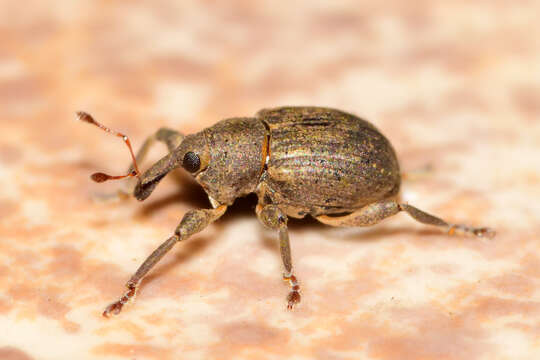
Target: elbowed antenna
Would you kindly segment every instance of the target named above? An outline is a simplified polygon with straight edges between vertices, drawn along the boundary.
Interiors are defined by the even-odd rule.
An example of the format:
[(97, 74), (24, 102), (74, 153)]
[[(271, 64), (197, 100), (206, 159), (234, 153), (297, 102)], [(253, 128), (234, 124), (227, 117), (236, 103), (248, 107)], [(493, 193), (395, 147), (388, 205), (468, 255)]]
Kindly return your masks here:
[(140, 179), (140, 172), (138, 168), (135, 156), (130, 143), (129, 138), (125, 135), (121, 133), (115, 131), (105, 126), (98, 122), (89, 114), (85, 112), (80, 111), (76, 113), (77, 119), (94, 125), (105, 131), (122, 138), (128, 147), (133, 161), (134, 166), (134, 170), (129, 173), (125, 175), (121, 175), (117, 176), (109, 175), (102, 172), (97, 172), (91, 175), (91, 179), (96, 182), (100, 183), (109, 180), (113, 180), (122, 179), (127, 177), (131, 177), (135, 176)]

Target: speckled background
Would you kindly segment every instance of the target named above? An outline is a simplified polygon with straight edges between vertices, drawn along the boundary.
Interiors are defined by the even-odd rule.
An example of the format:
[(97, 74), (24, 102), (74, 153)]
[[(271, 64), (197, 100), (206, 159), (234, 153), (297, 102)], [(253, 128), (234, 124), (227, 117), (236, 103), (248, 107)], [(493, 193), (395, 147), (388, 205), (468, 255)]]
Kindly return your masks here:
[[(540, 359), (540, 61), (539, 1), (287, 1), (26, 1), (0, 0), (0, 359), (420, 359), (425, 360)], [(292, 256), (303, 291), (303, 302), (292, 313), (286, 310), (287, 285), (281, 280), (281, 266), (275, 233), (263, 231), (253, 213), (254, 198), (242, 199), (224, 218), (170, 253), (143, 283), (138, 300), (119, 316), (108, 320), (101, 317), (103, 308), (120, 295), (129, 276), (156, 246), (169, 236), (187, 209), (209, 206), (201, 190), (181, 171), (166, 178), (145, 203), (99, 201), (123, 185), (119, 183), (93, 184), (88, 177), (93, 171), (124, 172), (130, 158), (121, 140), (73, 119), (75, 110), (88, 110), (99, 120), (130, 135), (136, 147), (161, 125), (192, 133), (225, 117), (251, 115), (263, 107), (310, 104), (337, 107), (370, 119), (393, 142), (405, 171), (433, 163), (434, 171), (421, 179), (404, 182), (403, 199), (448, 220), (495, 227), (499, 235), (492, 241), (447, 236), (401, 215), (368, 229), (328, 228), (311, 220), (291, 222)], [(151, 161), (164, 154), (164, 147), (156, 146)]]

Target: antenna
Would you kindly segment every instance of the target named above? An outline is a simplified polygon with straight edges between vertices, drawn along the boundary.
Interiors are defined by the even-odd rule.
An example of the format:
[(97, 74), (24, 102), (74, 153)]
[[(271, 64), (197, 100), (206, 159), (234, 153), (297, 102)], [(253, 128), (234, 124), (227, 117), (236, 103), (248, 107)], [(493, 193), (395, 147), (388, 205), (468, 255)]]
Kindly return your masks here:
[(115, 131), (105, 126), (98, 122), (89, 114), (85, 112), (80, 111), (76, 113), (77, 115), (77, 119), (94, 125), (107, 132), (122, 138), (128, 147), (131, 155), (134, 167), (134, 170), (129, 173), (125, 175), (121, 175), (117, 176), (109, 175), (102, 172), (97, 172), (91, 175), (92, 180), (99, 183), (104, 182), (109, 180), (113, 180), (122, 179), (128, 177), (135, 177), (140, 178), (140, 172), (138, 168), (135, 156), (133, 151), (131, 145), (129, 138), (125, 135), (121, 133)]

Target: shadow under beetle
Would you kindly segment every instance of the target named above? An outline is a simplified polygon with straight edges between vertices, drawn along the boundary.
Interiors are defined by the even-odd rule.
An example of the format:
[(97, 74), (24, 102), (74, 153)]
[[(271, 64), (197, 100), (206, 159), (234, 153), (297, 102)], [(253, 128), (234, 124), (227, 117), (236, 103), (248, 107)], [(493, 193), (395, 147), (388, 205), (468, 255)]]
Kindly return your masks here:
[[(186, 213), (172, 236), (159, 246), (143, 263), (127, 283), (127, 290), (121, 298), (107, 307), (102, 315), (118, 314), (126, 303), (135, 297), (141, 280), (156, 263), (178, 242), (185, 240), (222, 216), (236, 198), (255, 192), (258, 197), (256, 213), (260, 221), (267, 227), (278, 231), (281, 256), (285, 271), (283, 277), (290, 285), (291, 289), (287, 297), (287, 306), (290, 310), (300, 300), (299, 285), (293, 271), (287, 226), (288, 217), (301, 218), (309, 214), (324, 224), (334, 226), (370, 226), (403, 210), (420, 223), (442, 227), (452, 234), (458, 231), (481, 237), (493, 237), (496, 233), (488, 228), (475, 228), (457, 224), (452, 224), (409, 205), (397, 201), (402, 176), (395, 152), (389, 141), (370, 123), (355, 116), (335, 109), (316, 107), (283, 107), (261, 110), (255, 116), (225, 119), (195, 134), (185, 136), (174, 130), (163, 128), (147, 139), (135, 157), (128, 138), (98, 123), (88, 113), (78, 112), (78, 117), (122, 138), (128, 145), (133, 161), (127, 175), (113, 176), (102, 173), (94, 173), (91, 178), (97, 182), (128, 177), (138, 177), (132, 194), (140, 201), (145, 200), (164, 176), (172, 170), (181, 166), (190, 173), (208, 194), (212, 209), (191, 210)], [(149, 148), (156, 140), (167, 144), (169, 153), (141, 175), (136, 164), (143, 160)]]

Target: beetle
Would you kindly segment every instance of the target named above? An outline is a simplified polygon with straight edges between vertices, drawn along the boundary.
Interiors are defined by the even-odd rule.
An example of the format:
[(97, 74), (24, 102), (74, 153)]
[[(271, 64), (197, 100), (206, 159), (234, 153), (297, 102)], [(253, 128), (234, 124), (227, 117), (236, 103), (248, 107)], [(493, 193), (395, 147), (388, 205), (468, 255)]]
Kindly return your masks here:
[[(79, 119), (93, 124), (122, 138), (129, 148), (133, 163), (126, 175), (113, 176), (102, 173), (94, 173), (91, 178), (97, 182), (128, 177), (139, 178), (133, 189), (134, 198), (142, 201), (148, 198), (159, 182), (172, 170), (181, 167), (190, 173), (206, 192), (212, 208), (192, 210), (186, 213), (173, 234), (146, 259), (126, 284), (127, 290), (119, 300), (109, 305), (102, 314), (106, 317), (120, 313), (124, 305), (135, 297), (142, 279), (155, 264), (176, 244), (201, 231), (222, 216), (235, 199), (254, 192), (258, 198), (256, 213), (261, 224), (278, 232), (280, 252), (284, 269), (283, 278), (289, 283), (290, 289), (287, 298), (287, 308), (292, 309), (300, 300), (300, 287), (293, 270), (287, 225), (288, 218), (302, 218), (308, 215), (329, 226), (370, 226), (403, 211), (419, 222), (444, 228), (452, 235), (457, 231), (479, 237), (492, 237), (496, 234), (492, 229), (484, 227), (477, 228), (451, 223), (397, 200), (402, 177), (395, 151), (387, 138), (370, 123), (354, 115), (336, 109), (320, 107), (281, 107), (261, 110), (253, 117), (238, 117), (225, 119), (197, 133), (186, 136), (172, 129), (162, 128), (146, 140), (137, 155), (133, 153), (128, 137), (112, 130), (95, 121), (88, 113), (77, 112)], [(136, 162), (142, 161), (151, 145), (157, 141), (165, 143), (170, 152), (141, 175)]]

